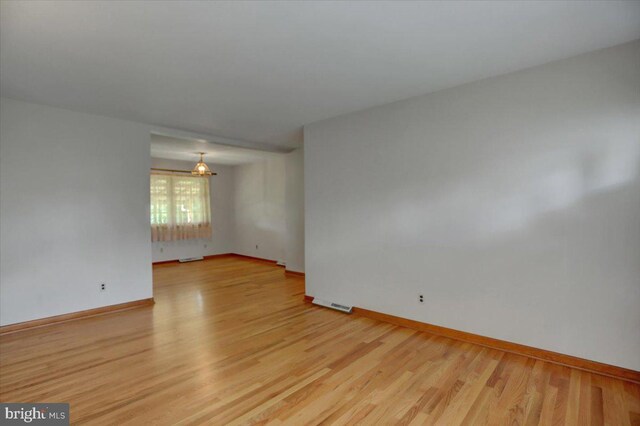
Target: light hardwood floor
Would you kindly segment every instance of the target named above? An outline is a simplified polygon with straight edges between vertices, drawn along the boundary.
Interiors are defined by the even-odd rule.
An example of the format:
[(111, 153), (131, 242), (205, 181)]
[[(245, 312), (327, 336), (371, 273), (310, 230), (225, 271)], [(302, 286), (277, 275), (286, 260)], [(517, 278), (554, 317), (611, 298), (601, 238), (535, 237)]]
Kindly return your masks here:
[(625, 382), (355, 316), (351, 316), (303, 303), (304, 286), (302, 277), (286, 276), (281, 268), (257, 261), (228, 257), (187, 264), (170, 264), (154, 266), (156, 306), (96, 317), (0, 336), (0, 400), (4, 402), (70, 402), (72, 423), (120, 424), (294, 424), (454, 424), (640, 425), (640, 385)]

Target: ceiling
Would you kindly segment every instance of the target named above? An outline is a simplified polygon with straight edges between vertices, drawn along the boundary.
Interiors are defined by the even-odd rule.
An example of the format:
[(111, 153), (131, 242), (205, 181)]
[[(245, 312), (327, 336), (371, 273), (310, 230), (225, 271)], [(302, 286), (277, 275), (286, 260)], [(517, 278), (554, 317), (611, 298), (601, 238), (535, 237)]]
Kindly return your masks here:
[(172, 137), (161, 135), (151, 134), (151, 157), (166, 159), (191, 161), (195, 164), (199, 159), (199, 152), (205, 152), (205, 163), (210, 164), (229, 165), (231, 166), (245, 164), (264, 160), (282, 154), (264, 151), (210, 143), (205, 141), (192, 139)]
[(1, 1), (0, 12), (0, 89), (3, 96), (199, 133), (287, 147), (298, 147), (302, 137), (301, 126), (315, 121), (618, 44), (640, 38), (640, 1), (550, 1), (528, 2), (511, 1), (353, 2), (291, 2), (67, 1)]

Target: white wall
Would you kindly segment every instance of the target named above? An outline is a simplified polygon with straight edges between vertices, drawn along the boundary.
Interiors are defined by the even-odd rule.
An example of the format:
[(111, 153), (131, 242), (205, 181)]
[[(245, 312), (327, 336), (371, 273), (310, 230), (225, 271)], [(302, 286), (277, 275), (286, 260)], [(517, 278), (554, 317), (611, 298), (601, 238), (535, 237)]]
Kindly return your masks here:
[[(640, 141), (640, 41), (305, 126), (305, 197), (307, 292), (312, 296), (629, 368), (640, 369)], [(424, 293), (425, 303), (416, 301)]]
[(286, 187), (285, 204), (286, 229), (285, 238), (285, 257), (286, 269), (297, 272), (304, 272), (304, 162), (304, 153), (302, 148), (294, 151), (286, 155), (286, 178), (285, 189)]
[(285, 239), (286, 227), (285, 204), (285, 189), (286, 169), (285, 156), (281, 154), (274, 154), (269, 158), (257, 162), (235, 166), (235, 188), (234, 192), (235, 214), (235, 253), (283, 262), (285, 258)]
[[(234, 202), (234, 168), (230, 166), (219, 165), (208, 163), (217, 176), (213, 176), (209, 180), (213, 232), (212, 239), (186, 240), (152, 243), (152, 258), (154, 262), (178, 259), (182, 258), (213, 255), (233, 252), (235, 245), (234, 237), (235, 229)], [(186, 170), (192, 169), (196, 162), (151, 158), (152, 167)]]
[[(149, 217), (149, 127), (135, 123), (11, 100), (2, 98), (0, 106), (0, 308), (0, 325), (8, 324), (152, 297), (151, 259)], [(100, 282), (107, 283), (107, 291), (99, 291)]]

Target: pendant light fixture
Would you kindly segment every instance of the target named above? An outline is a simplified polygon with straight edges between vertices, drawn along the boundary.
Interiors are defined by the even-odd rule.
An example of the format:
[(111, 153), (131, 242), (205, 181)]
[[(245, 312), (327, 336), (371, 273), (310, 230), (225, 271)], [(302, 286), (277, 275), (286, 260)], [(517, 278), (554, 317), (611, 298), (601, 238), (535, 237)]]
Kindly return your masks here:
[(195, 166), (191, 172), (193, 176), (199, 176), (203, 177), (210, 176), (214, 175), (214, 174), (207, 165), (203, 162), (203, 157), (206, 153), (200, 152), (200, 160)]

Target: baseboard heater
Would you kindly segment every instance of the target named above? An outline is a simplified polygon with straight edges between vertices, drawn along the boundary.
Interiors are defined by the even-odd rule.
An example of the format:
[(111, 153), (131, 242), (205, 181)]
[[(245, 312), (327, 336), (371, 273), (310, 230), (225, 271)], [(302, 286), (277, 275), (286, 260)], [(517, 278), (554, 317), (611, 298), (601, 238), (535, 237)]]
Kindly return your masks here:
[(326, 307), (350, 314), (352, 311), (353, 306), (347, 306), (336, 303), (323, 300), (316, 298), (314, 298), (312, 303), (317, 305)]
[(201, 257), (193, 257), (183, 258), (179, 259), (179, 262), (182, 263), (191, 262), (195, 261), (204, 260), (204, 257), (200, 256)]

